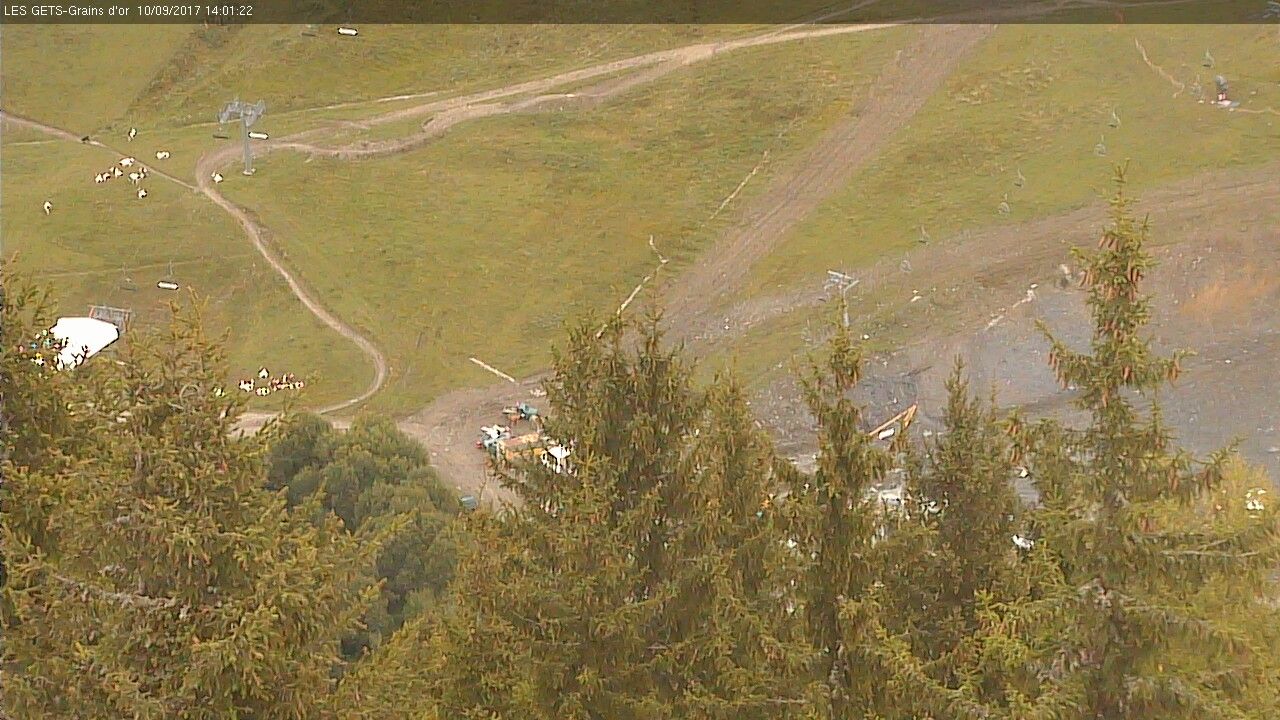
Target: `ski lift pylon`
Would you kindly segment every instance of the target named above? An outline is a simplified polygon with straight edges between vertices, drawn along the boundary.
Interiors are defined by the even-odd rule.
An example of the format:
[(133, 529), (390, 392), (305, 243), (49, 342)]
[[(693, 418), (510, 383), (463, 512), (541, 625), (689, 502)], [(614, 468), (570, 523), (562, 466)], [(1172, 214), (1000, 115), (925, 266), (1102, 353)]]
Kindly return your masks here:
[(122, 264), (120, 272), (120, 279), (118, 285), (119, 289), (131, 292), (136, 291), (138, 287), (135, 281), (128, 274), (125, 266)]

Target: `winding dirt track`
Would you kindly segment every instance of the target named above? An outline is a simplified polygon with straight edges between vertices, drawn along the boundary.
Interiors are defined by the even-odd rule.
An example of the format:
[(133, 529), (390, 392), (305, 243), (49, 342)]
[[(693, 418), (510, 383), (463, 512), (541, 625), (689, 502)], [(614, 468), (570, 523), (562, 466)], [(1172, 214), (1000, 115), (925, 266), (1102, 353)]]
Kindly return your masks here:
[(772, 250), (791, 230), (881, 151), (893, 135), (915, 115), (969, 51), (991, 32), (993, 25), (935, 26), (925, 26), (912, 43), (883, 69), (862, 112), (844, 119), (819, 140), (795, 170), (773, 183), (740, 223), (718, 246), (682, 275), (666, 297), (668, 321), (677, 332), (697, 317), (715, 308), (719, 301), (736, 291), (753, 265)]
[[(211, 167), (217, 169), (225, 166), (236, 153), (221, 150), (211, 155), (205, 155), (197, 164), (197, 184), (193, 185), (165, 171), (148, 166), (152, 173), (185, 188), (202, 193), (239, 222), (257, 251), (286, 282), (293, 293), (311, 313), (336, 332), (354, 342), (371, 361), (375, 369), (375, 379), (360, 395), (317, 410), (321, 414), (337, 412), (367, 400), (383, 386), (389, 373), (389, 367), (384, 355), (376, 346), (358, 331), (327, 310), (315, 295), (303, 286), (301, 282), (287, 267), (274, 249), (265, 240), (266, 230), (249, 216), (247, 212), (232, 203), (213, 189)], [(43, 133), (62, 140), (77, 142), (109, 151), (119, 157), (129, 153), (97, 140), (84, 141), (71, 132), (5, 111), (0, 110), (0, 120)], [(245, 416), (253, 430), (260, 426), (272, 415), (259, 413), (249, 413)]]
[[(1107, 205), (1100, 200), (1086, 206), (1049, 217), (973, 231), (939, 241), (936, 247), (920, 247), (905, 255), (884, 259), (858, 273), (859, 285), (848, 296), (850, 307), (868, 310), (860, 319), (867, 322), (887, 302), (876, 299), (894, 295), (911, 297), (911, 288), (957, 283), (985, 290), (1011, 276), (1019, 282), (1035, 282), (1052, 276), (1057, 264), (1070, 262), (1070, 248), (1094, 236), (1107, 219)], [(1280, 201), (1280, 185), (1274, 181), (1280, 171), (1280, 164), (1273, 163), (1250, 170), (1225, 170), (1206, 173), (1140, 194), (1139, 212), (1153, 212), (1160, 237), (1178, 239), (1202, 232), (1211, 218), (1235, 218), (1251, 207), (1263, 207)], [(688, 326), (689, 339), (703, 346), (736, 336), (781, 315), (830, 301), (831, 293), (817, 285), (747, 300), (711, 317), (704, 317)], [(904, 258), (912, 269), (909, 274), (900, 270)]]
[[(672, 333), (701, 347), (776, 316), (823, 300), (821, 292), (805, 290), (757, 300), (724, 309), (723, 304), (756, 261), (768, 253), (792, 227), (873, 158), (937, 89), (961, 58), (989, 32), (992, 26), (933, 26), (918, 27), (915, 41), (885, 68), (862, 112), (835, 125), (795, 166), (781, 170), (756, 202), (738, 213), (739, 221), (716, 248), (702, 257), (667, 288), (667, 321)], [(468, 120), (499, 115), (585, 109), (693, 63), (739, 48), (888, 27), (878, 26), (788, 27), (759, 35), (656, 52), (466, 96), (434, 101), (380, 115), (357, 123), (339, 123), (262, 143), (261, 152), (287, 150), (351, 161), (414, 149)], [(1099, 208), (1092, 207), (1022, 225), (991, 230), (946, 243), (946, 250), (922, 250), (912, 255), (916, 281), (945, 282), (959, 271), (1000, 275), (1000, 268), (1025, 270), (1065, 258), (1064, 238), (1095, 228)], [(508, 383), (447, 393), (400, 426), (428, 445), (438, 468), (461, 488), (492, 502), (502, 494), (486, 486), (483, 461), (470, 442), (476, 426), (492, 420), (499, 406), (526, 399), (544, 374), (513, 384)], [(383, 387), (390, 372), (385, 356), (365, 335), (330, 312), (283, 262), (269, 242), (269, 232), (248, 213), (221, 195), (209, 175), (236, 162), (239, 146), (229, 145), (201, 156), (196, 167), (196, 185), (157, 170), (156, 175), (203, 194), (238, 220), (255, 247), (314, 316), (361, 348), (377, 370), (374, 382), (358, 396), (317, 411), (331, 414), (363, 402)], [(1148, 196), (1166, 214), (1203, 217), (1215, 203), (1230, 199), (1240, 202), (1274, 201), (1274, 166), (1257, 173), (1221, 174), (1179, 184)], [(397, 139), (333, 146), (317, 144), (347, 127), (363, 128), (422, 118), (418, 131)], [(867, 298), (902, 284), (895, 279), (896, 260), (870, 270), (857, 294)], [(2, 119), (66, 141), (81, 142), (75, 134), (0, 110)], [(272, 415), (255, 412), (244, 417), (243, 429), (256, 429)], [(596, 83), (568, 94), (549, 91), (598, 79)], [(87, 143), (123, 156), (122, 151), (94, 140)]]
[[(669, 322), (678, 336), (707, 310), (706, 303), (729, 294), (750, 268), (802, 218), (880, 151), (889, 137), (917, 111), (967, 52), (992, 30), (990, 25), (930, 25), (918, 28), (916, 41), (885, 68), (875, 85), (879, 90), (860, 115), (846, 119), (821, 138), (805, 159), (775, 180), (728, 237), (679, 279), (672, 289)], [(379, 115), (359, 123), (364, 128), (425, 117), (418, 131), (404, 138), (334, 147), (316, 144), (339, 128), (319, 128), (262, 143), (259, 154), (281, 150), (352, 160), (407, 151), (435, 139), (462, 122), (499, 115), (586, 109), (684, 67), (734, 50), (783, 42), (884, 29), (895, 24), (851, 26), (791, 26), (748, 37), (699, 44), (637, 56), (465, 96), (429, 102)], [(427, 443), (441, 472), (466, 490), (477, 490), (484, 482), (483, 464), (469, 441), (476, 425), (492, 413), (493, 406), (526, 398), (541, 376), (518, 383), (448, 393), (403, 424), (406, 430)], [(221, 194), (210, 176), (238, 160), (239, 146), (231, 144), (203, 155), (196, 164), (196, 186), (164, 173), (156, 173), (182, 186), (199, 191), (237, 220), (254, 246), (309, 311), (336, 332), (354, 342), (375, 366), (375, 379), (360, 395), (316, 411), (324, 414), (336, 413), (365, 401), (382, 388), (391, 372), (385, 356), (367, 336), (331, 312), (285, 263), (269, 241), (269, 232), (246, 211)], [(5, 112), (3, 118), (67, 141), (80, 141), (73, 133)], [(272, 415), (251, 412), (241, 425), (248, 431), (260, 426)], [(572, 93), (550, 93), (557, 88), (598, 79), (602, 81)], [(124, 154), (95, 140), (88, 144)]]
[[(753, 264), (777, 244), (794, 225), (843, 184), (881, 149), (896, 130), (909, 121), (955, 66), (993, 28), (979, 25), (951, 26), (934, 25), (920, 28), (913, 44), (886, 67), (874, 86), (881, 89), (861, 114), (843, 121), (821, 138), (800, 163), (777, 177), (751, 207), (739, 214), (741, 220), (722, 242), (676, 280), (664, 299), (666, 324), (674, 337), (685, 337), (713, 307), (712, 302), (731, 293), (742, 281)], [(524, 400), (545, 375), (537, 375), (517, 384), (508, 383), (448, 393), (400, 425), (429, 446), (438, 469), (464, 490), (478, 491), (485, 500), (502, 496), (496, 488), (485, 487), (484, 461), (471, 444), (477, 426), (491, 420), (500, 406)]]
[[(505, 114), (553, 112), (588, 108), (689, 65), (740, 49), (798, 40), (872, 31), (897, 26), (893, 24), (838, 26), (793, 25), (746, 37), (698, 44), (636, 56), (477, 93), (425, 103), (375, 116), (358, 124), (362, 129), (424, 117), (419, 131), (404, 138), (329, 148), (315, 143), (352, 123), (311, 130), (262, 143), (258, 154), (287, 150), (348, 160), (405, 152), (433, 140), (464, 121)], [(918, 43), (903, 73), (933, 77), (935, 82), (904, 86), (896, 92), (909, 96), (906, 115), (895, 103), (881, 103), (864, 118), (842, 124), (840, 131), (823, 139), (811, 159), (824, 161), (819, 173), (800, 173), (779, 184), (780, 190), (769, 196), (770, 207), (762, 214), (769, 223), (726, 243), (716, 255), (721, 260), (700, 267), (715, 278), (738, 275), (817, 201), (789, 213), (784, 208), (803, 194), (818, 192), (828, 194), (852, 169), (840, 174), (839, 167), (849, 165), (850, 144), (885, 137), (919, 107), (946, 72), (929, 72), (934, 62), (951, 63), (949, 53), (957, 49), (947, 38), (964, 37), (960, 47), (967, 48), (988, 31), (989, 25), (975, 34), (973, 26), (932, 26), (922, 34), (945, 41), (937, 51)], [(233, 143), (203, 155), (196, 164), (196, 185), (157, 169), (156, 175), (203, 194), (237, 220), (259, 254), (281, 276), (304, 306), (327, 326), (357, 345), (375, 367), (374, 381), (356, 397), (316, 410), (329, 415), (362, 403), (384, 387), (391, 371), (385, 356), (366, 335), (331, 312), (287, 265), (269, 241), (269, 231), (246, 211), (221, 194), (210, 176), (234, 163), (241, 150)], [(0, 110), (0, 118), (62, 140), (80, 142), (80, 137), (69, 131)], [(434, 404), (422, 414), (426, 421), (450, 412), (457, 394)], [(598, 79), (607, 78), (575, 93), (548, 93), (560, 87)], [(242, 427), (253, 430), (270, 418), (271, 414), (249, 413)], [(123, 156), (125, 152), (94, 139), (85, 143)], [(750, 243), (750, 252), (737, 252), (733, 243)], [(897, 89), (893, 67), (883, 79)], [(495, 395), (492, 390), (475, 398), (477, 404)], [(693, 299), (701, 292), (696, 285), (684, 296)], [(443, 452), (452, 455), (451, 442)], [(685, 311), (695, 308), (691, 300)]]

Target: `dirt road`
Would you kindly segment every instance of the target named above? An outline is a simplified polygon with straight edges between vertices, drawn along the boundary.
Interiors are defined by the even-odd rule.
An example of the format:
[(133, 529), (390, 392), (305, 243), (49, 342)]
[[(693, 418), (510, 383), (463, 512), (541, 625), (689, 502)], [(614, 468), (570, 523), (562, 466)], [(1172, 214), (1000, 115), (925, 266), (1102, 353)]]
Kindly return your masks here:
[(738, 289), (751, 267), (777, 245), (789, 231), (879, 153), (895, 133), (911, 119), (968, 52), (992, 31), (992, 25), (931, 26), (923, 27), (911, 45), (885, 67), (872, 86), (873, 90), (863, 111), (840, 122), (821, 139), (795, 168), (771, 185), (744, 215), (744, 219), (713, 250), (706, 252), (694, 266), (682, 274), (667, 297), (667, 318), (674, 332), (681, 333), (685, 327)]
[[(429, 117), (415, 134), (390, 140), (329, 148), (318, 143), (333, 132), (335, 128), (319, 128), (261, 143), (259, 154), (287, 150), (348, 160), (405, 152), (438, 137), (462, 122), (504, 114), (561, 111), (591, 107), (687, 65), (738, 49), (782, 42), (883, 29), (892, 25), (868, 25), (818, 28), (798, 26), (734, 40), (699, 44), (629, 58), (465, 96), (429, 102), (383, 114), (361, 121), (360, 127), (367, 128), (419, 117)], [(391, 371), (386, 358), (369, 338), (328, 310), (319, 299), (283, 261), (268, 240), (268, 230), (244, 210), (222, 195), (210, 176), (236, 162), (241, 151), (235, 143), (204, 154), (196, 164), (196, 188), (238, 221), (257, 251), (285, 281), (304, 306), (331, 329), (356, 344), (375, 366), (375, 379), (360, 395), (315, 411), (321, 414), (333, 414), (360, 404), (382, 389)], [(634, 72), (610, 78), (573, 94), (540, 94), (558, 87), (628, 71)], [(259, 428), (270, 415), (254, 413), (246, 416), (242, 428)], [(497, 102), (505, 98), (516, 98), (506, 102)]]
[[(561, 111), (591, 107), (683, 67), (740, 49), (803, 39), (874, 31), (894, 24), (850, 26), (790, 26), (747, 37), (699, 44), (641, 55), (469, 95), (429, 102), (379, 115), (358, 124), (365, 128), (421, 117), (427, 118), (417, 132), (407, 137), (343, 147), (325, 147), (317, 144), (339, 128), (319, 128), (260, 143), (259, 154), (287, 150), (351, 159), (406, 151), (443, 134), (461, 122), (503, 114)], [(812, 200), (796, 211), (785, 210), (788, 203), (815, 193), (829, 193), (849, 171), (841, 173), (848, 160), (865, 159), (875, 153), (852, 149), (858, 141), (878, 143), (917, 109), (944, 75), (933, 67), (938, 62), (949, 68), (955, 61), (948, 54), (970, 48), (990, 28), (930, 26), (923, 33), (943, 45), (937, 50), (918, 42), (902, 65), (889, 68), (880, 84), (895, 88), (893, 102), (873, 101), (870, 111), (822, 141), (810, 159), (823, 164), (814, 172), (800, 172), (781, 183), (781, 189), (768, 197), (772, 205), (762, 214), (778, 219), (750, 234), (743, 233), (723, 247), (734, 259), (731, 268), (743, 268), (815, 204)], [(356, 344), (375, 366), (375, 379), (360, 395), (316, 411), (331, 414), (358, 405), (383, 387), (391, 370), (383, 353), (364, 334), (332, 313), (286, 264), (269, 241), (269, 232), (248, 213), (221, 194), (210, 176), (236, 162), (241, 150), (233, 143), (203, 155), (196, 164), (196, 186), (164, 173), (157, 173), (179, 185), (199, 191), (237, 220), (259, 254), (281, 276), (304, 306), (331, 329)], [(467, 441), (477, 424), (472, 419), (488, 414), (488, 408), (508, 397), (524, 397), (528, 392), (507, 385), (449, 394), (406, 423), (407, 429), (436, 448), (434, 454), (446, 476), (456, 471), (460, 485), (472, 490), (483, 481), (483, 471), (476, 474), (474, 450)], [(38, 122), (5, 114), (6, 119), (67, 141), (80, 141), (76, 134)], [(600, 82), (574, 93), (547, 94), (555, 88), (609, 76)], [(252, 412), (243, 419), (242, 430), (260, 427), (272, 415)], [(752, 243), (752, 252), (737, 252), (733, 243)], [(930, 78), (923, 83), (912, 82), (914, 75)], [(715, 273), (725, 275), (726, 267), (716, 265)], [(96, 141), (93, 146), (120, 153)], [(522, 384), (531, 388), (537, 378)]]
[[(892, 133), (909, 121), (965, 54), (990, 32), (990, 26), (927, 26), (920, 29), (913, 44), (886, 67), (873, 86), (879, 89), (860, 114), (845, 120), (821, 138), (797, 165), (781, 175), (741, 216), (731, 233), (699, 262), (677, 278), (666, 296), (668, 326), (675, 337), (683, 337), (716, 299), (732, 292), (753, 264), (781, 240), (790, 229), (881, 150)], [(443, 474), (468, 491), (478, 491), (485, 481), (484, 458), (472, 445), (477, 426), (491, 421), (500, 406), (526, 399), (542, 377), (536, 376), (516, 385), (506, 384), (447, 393), (402, 424), (404, 429), (430, 446), (434, 462)], [(496, 488), (485, 488), (485, 500), (499, 496)]]
[[(870, 417), (888, 417), (918, 401), (920, 430), (938, 429), (940, 409), (945, 406), (944, 381), (956, 357), (963, 359), (974, 390), (996, 389), (1001, 405), (1021, 407), (1033, 415), (1070, 415), (1071, 393), (1060, 390), (1045, 362), (1047, 346), (1033, 325), (1040, 318), (1073, 345), (1087, 344), (1089, 321), (1079, 289), (1058, 287), (1058, 264), (1071, 262), (1069, 248), (1077, 244), (1091, 250), (1107, 215), (1101, 202), (1063, 215), (981, 232), (935, 244), (910, 254), (911, 273), (902, 273), (896, 257), (859, 274), (862, 282), (850, 297), (853, 326), (909, 338), (898, 350), (871, 359), (860, 392)], [(1187, 446), (1204, 453), (1241, 436), (1243, 456), (1280, 478), (1280, 394), (1274, 368), (1280, 365), (1280, 276), (1280, 246), (1273, 241), (1280, 228), (1280, 163), (1251, 170), (1216, 172), (1143, 194), (1138, 210), (1152, 212), (1154, 251), (1160, 262), (1147, 287), (1155, 297), (1152, 331), (1159, 348), (1191, 348), (1199, 353), (1175, 387), (1161, 393), (1166, 416)], [(788, 455), (804, 460), (814, 451), (812, 425), (793, 378), (781, 378), (753, 398), (753, 406)], [(703, 348), (776, 315), (822, 301), (817, 289), (740, 305), (727, 332), (721, 322), (705, 324), (696, 347)], [(908, 303), (914, 290), (922, 292), (922, 302)]]
[[(1070, 247), (1101, 227), (1106, 218), (1106, 205), (1100, 200), (1086, 207), (1014, 225), (971, 231), (881, 261), (858, 273), (859, 285), (847, 295), (850, 305), (867, 311), (850, 315), (865, 320), (889, 303), (881, 299), (898, 292), (909, 298), (913, 288), (957, 283), (973, 288), (986, 288), (996, 279), (1034, 267), (1041, 275), (1070, 260)], [(1228, 216), (1273, 197), (1280, 166), (1272, 164), (1253, 171), (1222, 171), (1193, 177), (1143, 194), (1139, 209), (1150, 212), (1168, 234), (1187, 232), (1207, 218)], [(689, 325), (689, 339), (703, 346), (738, 335), (783, 314), (830, 301), (831, 295), (816, 283), (809, 287), (743, 301), (712, 316), (705, 316)], [(903, 259), (911, 266), (912, 273), (901, 272)]]
[[(778, 243), (789, 230), (880, 151), (893, 133), (908, 122), (967, 52), (991, 30), (990, 26), (932, 26), (921, 27), (913, 44), (885, 68), (862, 112), (833, 127), (795, 166), (784, 170), (739, 218), (729, 235), (668, 288), (668, 320), (674, 333), (703, 347), (723, 336), (726, 317), (732, 333), (820, 299), (818, 292), (803, 291), (724, 309), (716, 308), (741, 282), (753, 264)], [(417, 132), (390, 140), (333, 146), (319, 144), (341, 127), (320, 128), (262, 143), (262, 152), (286, 150), (352, 160), (410, 150), (469, 120), (503, 114), (568, 111), (590, 107), (688, 65), (735, 49), (810, 37), (867, 31), (886, 26), (781, 29), (760, 35), (657, 52), (465, 96), (428, 102), (361, 121), (362, 128), (425, 117)], [(1066, 258), (1063, 237), (1097, 228), (1098, 212), (1091, 208), (1015, 229), (1000, 229), (916, 255), (914, 285), (955, 281), (964, 270), (997, 277)], [(465, 491), (478, 492), (491, 501), (500, 497), (495, 488), (485, 487), (483, 456), (471, 446), (476, 426), (493, 420), (498, 407), (529, 398), (541, 375), (516, 383), (450, 392), (402, 423), (402, 428), (428, 445), (438, 469)], [(382, 387), (391, 369), (374, 343), (327, 310), (283, 262), (269, 243), (268, 230), (220, 194), (208, 176), (236, 161), (240, 148), (229, 145), (202, 156), (197, 165), (197, 189), (238, 220), (256, 249), (286, 281), (305, 307), (333, 329), (357, 344), (376, 366), (376, 381), (359, 396), (320, 410), (331, 414), (362, 402)], [(1188, 226), (1204, 216), (1212, 203), (1231, 198), (1247, 203), (1267, 198), (1263, 180), (1237, 177), (1176, 187), (1150, 198), (1166, 215), (1170, 208), (1185, 213)], [(893, 285), (895, 263), (875, 269), (859, 289), (864, 293)], [(73, 134), (7, 115), (12, 120), (68, 140), (80, 141)], [(243, 429), (255, 429), (270, 417), (268, 413), (245, 416)], [(601, 81), (571, 93), (552, 93), (556, 88), (597, 79)], [(786, 441), (786, 422), (775, 424)]]

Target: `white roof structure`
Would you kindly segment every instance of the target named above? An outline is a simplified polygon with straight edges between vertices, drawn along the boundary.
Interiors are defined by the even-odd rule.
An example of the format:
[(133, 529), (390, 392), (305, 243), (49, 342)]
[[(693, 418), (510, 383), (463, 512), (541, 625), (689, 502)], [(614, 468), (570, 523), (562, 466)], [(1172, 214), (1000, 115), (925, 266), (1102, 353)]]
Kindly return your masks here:
[(547, 449), (548, 453), (559, 461), (562, 461), (570, 455), (571, 451), (561, 446), (553, 445)]
[(119, 330), (111, 323), (88, 317), (64, 317), (59, 319), (49, 331), (51, 335), (65, 342), (57, 361), (58, 369), (72, 368), (80, 364), (83, 360), (96, 354), (119, 338)]

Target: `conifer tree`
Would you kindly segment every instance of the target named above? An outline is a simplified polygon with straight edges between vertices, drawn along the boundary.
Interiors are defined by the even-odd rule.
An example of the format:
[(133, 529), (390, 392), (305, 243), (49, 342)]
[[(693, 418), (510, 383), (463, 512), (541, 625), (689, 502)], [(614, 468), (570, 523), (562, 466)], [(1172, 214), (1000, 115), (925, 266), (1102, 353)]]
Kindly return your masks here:
[(723, 381), (704, 392), (695, 388), (678, 350), (664, 349), (655, 316), (638, 328), (635, 350), (615, 322), (601, 338), (586, 330), (575, 331), (548, 387), (548, 433), (573, 447), (574, 472), (563, 476), (537, 464), (521, 464), (503, 476), (523, 502), (500, 517), (475, 516), (471, 529), (478, 550), (461, 563), (450, 621), (443, 630), (448, 651), (441, 707), (449, 715), (627, 720), (645, 718), (783, 718), (799, 706), (804, 647), (788, 637), (789, 562), (773, 516), (761, 510), (774, 463), (770, 443), (751, 421), (739, 390)]
[[(892, 718), (947, 717), (982, 710), (962, 693), (932, 679), (900, 630), (904, 625), (890, 610), (903, 604), (886, 596), (886, 587), (922, 558), (918, 530), (884, 512), (872, 490), (881, 486), (897, 463), (893, 452), (875, 445), (861, 427), (861, 408), (848, 396), (860, 378), (861, 353), (846, 327), (838, 326), (823, 358), (812, 361), (802, 382), (807, 405), (817, 420), (819, 431), (818, 465), (813, 475), (787, 471), (790, 488), (786, 503), (798, 554), (807, 561), (803, 584), (803, 610), (806, 638), (818, 655), (807, 710), (809, 718)], [(901, 436), (894, 441), (901, 449)]]
[(376, 563), (376, 579), (384, 580), (381, 598), (362, 620), (366, 629), (344, 641), (344, 652), (351, 660), (389, 635), (410, 616), (437, 602), (452, 574), (455, 535), (449, 530), (460, 508), (457, 496), (438, 479), (425, 448), (400, 431), (387, 416), (359, 415), (348, 430), (340, 432), (315, 415), (297, 414), (280, 420), (268, 454), (268, 489), (284, 490), (290, 506), (298, 506), (314, 495), (320, 510), (317, 521), (323, 525), (331, 511), (339, 516), (348, 532), (358, 534), (384, 532), (388, 535)]
[(930, 550), (916, 571), (902, 574), (902, 585), (894, 584), (897, 596), (919, 596), (915, 613), (920, 618), (912, 633), (916, 652), (933, 661), (956, 649), (961, 639), (977, 629), (977, 597), (980, 592), (997, 590), (1019, 575), (1019, 554), (1011, 539), (1022, 530), (1017, 521), (1021, 504), (1011, 485), (1015, 472), (1010, 456), (1008, 439), (995, 409), (994, 398), (985, 404), (971, 396), (959, 361), (947, 384), (948, 396), (941, 435), (927, 447), (928, 461), (914, 466), (907, 483), (910, 507), (930, 531), (926, 541)]
[[(2, 349), (6, 413), (32, 419), (31, 427), (9, 427), (4, 436), (5, 521), (2, 530), (8, 573), (4, 594), (4, 709), (15, 718), (319, 718), (339, 666), (338, 639), (352, 628), (378, 590), (358, 580), (378, 550), (377, 538), (363, 546), (340, 531), (336, 518), (319, 527), (285, 510), (284, 501), (265, 490), (262, 439), (237, 439), (231, 432), (243, 402), (232, 393), (215, 394), (225, 372), (218, 350), (201, 334), (196, 317), (182, 314), (167, 331), (142, 332), (114, 359), (107, 352), (70, 371), (34, 365), (18, 345), (48, 326), (37, 306), (6, 301), (3, 317), (6, 339)], [(40, 512), (10, 513), (26, 500), (34, 500)], [(6, 276), (7, 289), (22, 285)], [(32, 298), (21, 290), (7, 297)]]
[[(879, 689), (885, 678), (876, 676), (872, 644), (879, 644), (872, 629), (878, 622), (873, 604), (855, 605), (871, 594), (881, 578), (874, 545), (880, 522), (867, 492), (883, 480), (893, 464), (892, 455), (873, 445), (860, 426), (861, 408), (847, 396), (860, 379), (862, 354), (846, 328), (839, 325), (821, 362), (813, 359), (802, 382), (805, 399), (819, 426), (818, 466), (812, 476), (793, 472), (787, 504), (793, 513), (796, 550), (810, 561), (803, 585), (805, 593), (803, 612), (807, 638), (818, 655), (815, 674), (822, 686), (814, 702), (821, 717), (846, 718), (885, 708), (887, 700)], [(859, 628), (846, 627), (857, 620)]]
[[(1161, 521), (1170, 506), (1189, 509), (1222, 484), (1230, 452), (1224, 449), (1201, 462), (1174, 446), (1155, 399), (1159, 388), (1178, 376), (1184, 354), (1159, 358), (1142, 332), (1149, 318), (1149, 302), (1138, 289), (1154, 262), (1146, 248), (1149, 224), (1135, 221), (1121, 170), (1117, 172), (1110, 222), (1095, 253), (1077, 252), (1085, 267), (1084, 282), (1094, 323), (1090, 353), (1077, 352), (1045, 330), (1051, 344), (1050, 363), (1062, 383), (1080, 388), (1076, 404), (1091, 417), (1087, 426), (1076, 430), (1048, 420), (1029, 427), (1016, 417), (1012, 427), (1026, 453), (1044, 505), (1037, 515), (1038, 538), (1057, 558), (1067, 581), (1078, 591), (1071, 612), (1072, 632), (1065, 634), (1050, 672), (1070, 687), (1079, 700), (1079, 717), (1108, 719), (1244, 717), (1249, 710), (1241, 702), (1246, 685), (1260, 680), (1251, 640), (1219, 620), (1197, 610), (1190, 599), (1210, 587), (1254, 603), (1280, 555), (1274, 514), (1245, 517), (1234, 523), (1189, 526)], [(1211, 662), (1185, 663), (1188, 649)]]

